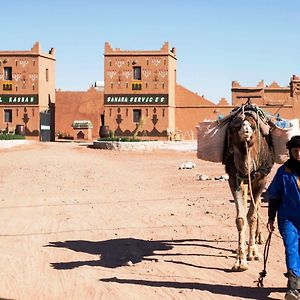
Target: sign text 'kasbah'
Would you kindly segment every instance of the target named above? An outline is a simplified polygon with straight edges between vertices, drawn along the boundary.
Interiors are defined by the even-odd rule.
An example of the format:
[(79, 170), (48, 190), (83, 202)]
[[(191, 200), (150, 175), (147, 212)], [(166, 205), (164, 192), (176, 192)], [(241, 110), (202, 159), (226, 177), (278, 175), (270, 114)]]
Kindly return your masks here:
[(38, 104), (38, 95), (15, 95), (11, 96), (4, 95), (0, 95), (0, 104), (13, 104), (11, 105), (18, 104)]
[(157, 104), (164, 105), (168, 104), (168, 95), (156, 95), (152, 94), (154, 95), (105, 95), (104, 98), (104, 103), (108, 105), (119, 104), (138, 105)]

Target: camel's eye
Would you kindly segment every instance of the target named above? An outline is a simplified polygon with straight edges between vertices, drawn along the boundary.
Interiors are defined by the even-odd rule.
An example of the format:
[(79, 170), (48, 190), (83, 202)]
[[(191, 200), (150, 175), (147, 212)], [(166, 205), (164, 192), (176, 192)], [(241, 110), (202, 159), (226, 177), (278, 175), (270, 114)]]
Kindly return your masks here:
[(253, 131), (256, 131), (257, 128), (255, 124), (252, 124), (251, 127)]

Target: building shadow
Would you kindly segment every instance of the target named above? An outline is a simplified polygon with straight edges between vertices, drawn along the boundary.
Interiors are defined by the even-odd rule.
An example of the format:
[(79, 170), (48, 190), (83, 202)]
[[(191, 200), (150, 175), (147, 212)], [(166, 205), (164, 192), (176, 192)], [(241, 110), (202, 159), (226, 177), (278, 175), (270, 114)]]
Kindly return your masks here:
[[(59, 270), (76, 268), (82, 266), (99, 266), (109, 268), (115, 268), (123, 266), (131, 262), (134, 264), (138, 263), (144, 260), (156, 260), (155, 257), (160, 256), (168, 257), (191, 256), (209, 256), (222, 257), (219, 252), (223, 250), (234, 254), (234, 251), (230, 249), (219, 247), (220, 241), (211, 240), (191, 239), (169, 240), (157, 240), (159, 241), (137, 239), (133, 238), (123, 238), (119, 239), (113, 239), (101, 241), (94, 241), (76, 240), (51, 242), (43, 247), (65, 248), (77, 252), (86, 253), (99, 256), (99, 259), (86, 261), (56, 262), (51, 264), (52, 267)], [(203, 248), (216, 249), (216, 255), (211, 252), (207, 254), (197, 253), (190, 253), (186, 254), (182, 253), (168, 253), (175, 247), (182, 246), (186, 247), (190, 246)], [(202, 268), (222, 270), (226, 272), (229, 270), (220, 269), (212, 267), (198, 266), (183, 262), (169, 259), (164, 261), (179, 264), (184, 264), (188, 266)]]
[(125, 279), (115, 277), (111, 278), (103, 278), (98, 281), (104, 282), (124, 284), (153, 287), (160, 287), (182, 289), (186, 289), (203, 291), (207, 291), (213, 294), (218, 295), (224, 295), (244, 299), (259, 299), (261, 300), (268, 299), (270, 300), (275, 298), (270, 297), (270, 293), (284, 293), (287, 288), (273, 288), (253, 287), (247, 286), (249, 287), (240, 286), (224, 285), (212, 283), (212, 284), (192, 282), (157, 281), (149, 280), (129, 279)]

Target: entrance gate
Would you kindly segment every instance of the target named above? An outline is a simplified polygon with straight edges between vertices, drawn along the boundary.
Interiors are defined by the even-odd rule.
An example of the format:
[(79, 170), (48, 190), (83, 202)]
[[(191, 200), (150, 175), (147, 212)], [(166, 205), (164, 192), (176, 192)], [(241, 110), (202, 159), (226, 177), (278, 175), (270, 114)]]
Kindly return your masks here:
[(51, 126), (51, 115), (50, 110), (46, 110), (42, 112), (40, 112), (40, 141), (45, 142), (47, 142), (51, 140), (50, 138), (51, 136), (50, 132)]

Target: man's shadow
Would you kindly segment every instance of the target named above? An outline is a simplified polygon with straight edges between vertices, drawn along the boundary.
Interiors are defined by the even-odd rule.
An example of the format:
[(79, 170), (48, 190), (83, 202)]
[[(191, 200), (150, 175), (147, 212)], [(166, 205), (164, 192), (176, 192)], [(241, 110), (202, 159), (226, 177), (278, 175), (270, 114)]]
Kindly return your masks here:
[(196, 290), (203, 291), (207, 291), (215, 295), (223, 295), (230, 296), (235, 298), (244, 299), (261, 299), (259, 300), (270, 299), (268, 300), (275, 299), (270, 296), (271, 293), (284, 293), (286, 289), (281, 287), (277, 288), (268, 288), (252, 286), (236, 286), (220, 284), (212, 283), (191, 282), (169, 281), (158, 281), (139, 279), (134, 279), (111, 277), (113, 278), (105, 278), (98, 280), (101, 282), (110, 282), (122, 284), (140, 285), (152, 287), (160, 287), (182, 289)]
[[(78, 240), (50, 242), (50, 243), (44, 247), (54, 247), (70, 249), (70, 250), (99, 256), (99, 259), (86, 261), (58, 262), (50, 264), (54, 269), (71, 269), (85, 265), (92, 266), (99, 266), (109, 268), (114, 268), (126, 265), (130, 262), (134, 264), (138, 263), (144, 260), (158, 260), (155, 258), (149, 256), (157, 256), (161, 255), (166, 256), (184, 256), (182, 255), (213, 256), (220, 257), (220, 250), (233, 253), (233, 250), (219, 247), (219, 245), (214, 245), (211, 243), (218, 243), (214, 240), (203, 240), (199, 239), (179, 240), (157, 240), (159, 241), (137, 239), (133, 238), (122, 238), (100, 241), (92, 241)], [(165, 251), (173, 250), (174, 246), (193, 246), (209, 248), (213, 250), (215, 249), (218, 254), (203, 254), (197, 253), (198, 254), (169, 253)], [(170, 261), (168, 262), (179, 263), (175, 261)], [(185, 264), (184, 262), (180, 262), (181, 264)], [(224, 256), (228, 257), (228, 255), (222, 255)]]

